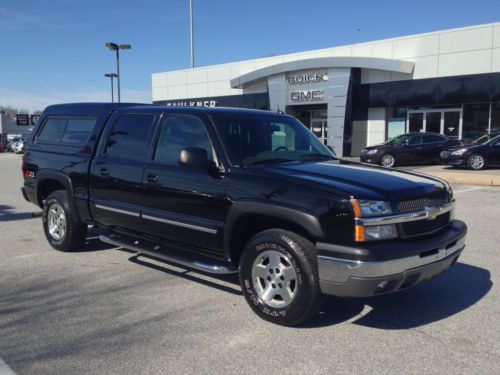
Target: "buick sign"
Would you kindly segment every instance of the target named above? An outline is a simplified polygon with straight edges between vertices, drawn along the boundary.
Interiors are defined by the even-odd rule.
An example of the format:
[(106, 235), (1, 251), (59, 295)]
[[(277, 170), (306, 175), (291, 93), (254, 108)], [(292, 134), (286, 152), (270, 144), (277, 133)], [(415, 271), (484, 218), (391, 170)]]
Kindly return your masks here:
[(290, 85), (299, 84), (304, 84), (314, 82), (327, 81), (328, 79), (328, 73), (324, 72), (322, 73), (311, 73), (292, 75), (288, 76), (288, 82)]

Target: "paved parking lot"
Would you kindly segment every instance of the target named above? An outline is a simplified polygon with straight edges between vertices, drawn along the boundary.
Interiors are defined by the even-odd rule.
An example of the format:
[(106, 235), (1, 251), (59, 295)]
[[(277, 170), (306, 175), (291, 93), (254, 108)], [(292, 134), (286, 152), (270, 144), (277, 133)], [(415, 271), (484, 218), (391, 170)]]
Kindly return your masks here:
[(30, 214), (38, 209), (23, 200), (19, 191), (21, 184), (21, 156), (0, 153), (0, 373), (39, 374), (115, 373), (119, 374), (196, 373), (288, 374), (403, 373), (497, 374), (500, 367), (500, 256), (499, 247), (500, 187), (455, 185), (457, 204), (456, 216), (467, 222), (469, 231), (466, 249), (458, 263), (441, 277), (399, 294), (363, 299), (328, 298), (319, 316), (299, 328), (285, 328), (266, 323), (253, 314), (242, 297), (235, 277), (214, 277), (141, 257), (100, 243), (95, 237), (89, 238), (87, 251), (66, 254), (52, 250), (45, 240), (40, 219)]

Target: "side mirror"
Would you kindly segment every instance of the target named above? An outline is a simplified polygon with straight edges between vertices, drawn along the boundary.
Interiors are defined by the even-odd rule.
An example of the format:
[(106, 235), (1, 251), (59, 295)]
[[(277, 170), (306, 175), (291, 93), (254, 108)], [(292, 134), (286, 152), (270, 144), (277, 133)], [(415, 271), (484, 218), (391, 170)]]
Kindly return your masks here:
[(182, 166), (194, 168), (207, 169), (209, 168), (209, 162), (208, 155), (206, 150), (201, 148), (186, 148), (181, 151), (179, 158), (179, 164)]

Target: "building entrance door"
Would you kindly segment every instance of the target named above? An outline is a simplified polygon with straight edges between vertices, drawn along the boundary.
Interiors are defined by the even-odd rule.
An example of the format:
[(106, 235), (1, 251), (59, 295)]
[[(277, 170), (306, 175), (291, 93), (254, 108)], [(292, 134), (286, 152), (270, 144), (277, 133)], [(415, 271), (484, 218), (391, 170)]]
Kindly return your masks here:
[(295, 117), (305, 125), (325, 144), (327, 144), (327, 130), (327, 104), (322, 104), (318, 105), (307, 105), (287, 106), (285, 112)]
[(314, 110), (310, 112), (310, 128), (313, 133), (325, 144), (327, 139), (327, 128), (326, 111), (320, 110)]
[(407, 132), (430, 132), (439, 133), (455, 139), (461, 139), (462, 135), (462, 109), (456, 108), (451, 109), (439, 109), (417, 110), (408, 110), (407, 126), (406, 128)]

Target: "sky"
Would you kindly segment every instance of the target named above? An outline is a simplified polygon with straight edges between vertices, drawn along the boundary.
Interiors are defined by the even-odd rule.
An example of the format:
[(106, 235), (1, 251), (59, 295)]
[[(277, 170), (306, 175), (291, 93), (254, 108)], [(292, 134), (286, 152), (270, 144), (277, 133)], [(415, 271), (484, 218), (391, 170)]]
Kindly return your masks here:
[[(122, 101), (137, 102), (151, 102), (151, 73), (190, 68), (189, 25), (189, 0), (0, 0), (0, 106), (11, 106), (31, 111), (41, 110), (49, 104), (80, 101), (110, 101), (110, 81), (103, 74), (116, 71), (115, 55), (105, 47), (105, 42), (130, 43), (133, 49), (120, 52)], [(417, 1), (329, 0), (194, 0), (195, 66), (204, 66), (343, 45), (446, 29), (500, 21), (500, 0), (421, 0)]]

